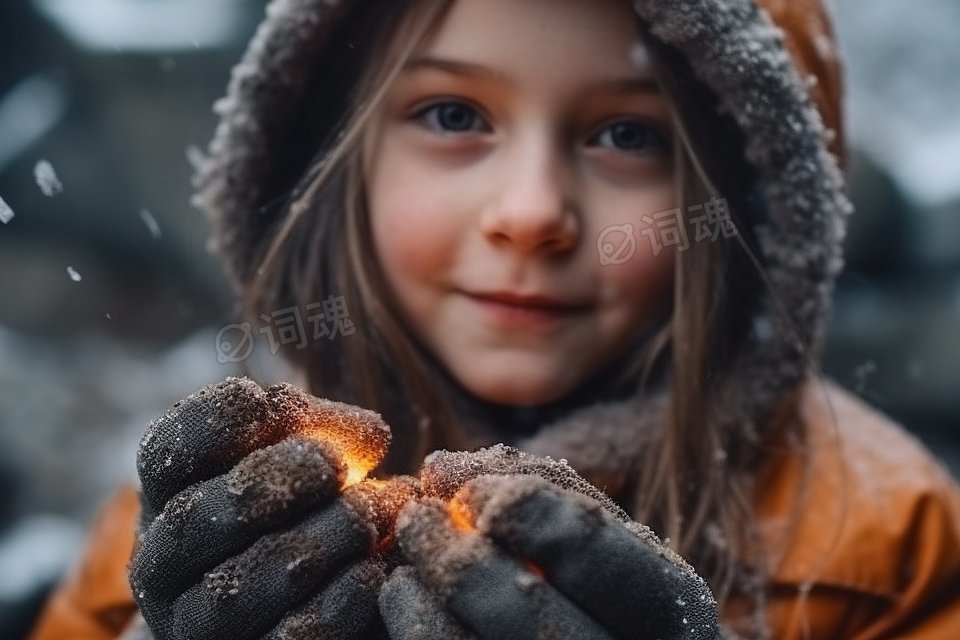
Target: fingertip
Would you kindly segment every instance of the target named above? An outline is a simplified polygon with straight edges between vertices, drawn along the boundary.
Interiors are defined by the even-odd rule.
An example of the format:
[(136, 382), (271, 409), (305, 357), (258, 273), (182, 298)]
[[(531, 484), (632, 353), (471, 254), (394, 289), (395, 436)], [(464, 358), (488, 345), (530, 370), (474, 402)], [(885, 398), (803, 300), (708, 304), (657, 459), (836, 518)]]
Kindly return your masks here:
[(371, 558), (349, 566), (338, 574), (314, 596), (286, 617), (264, 636), (264, 640), (282, 640), (292, 638), (336, 638), (344, 640), (365, 640), (371, 638), (371, 630), (378, 628), (377, 611), (378, 590), (384, 581), (383, 568)]
[(445, 527), (445, 504), (436, 498), (423, 497), (408, 502), (402, 506), (398, 513), (396, 523), (396, 534), (400, 540), (417, 535), (419, 531), (439, 526)]
[[(495, 541), (510, 552), (533, 562), (544, 571), (547, 581), (561, 593), (622, 637), (707, 637), (689, 633), (708, 631), (716, 621), (716, 608), (705, 582), (685, 563), (672, 561), (675, 555), (653, 538), (647, 539), (639, 537), (598, 504), (579, 494), (531, 485), (529, 492), (503, 489), (486, 503), (478, 524)], [(611, 598), (611, 590), (615, 584), (617, 597)], [(646, 614), (638, 615), (638, 605)]]
[(335, 447), (348, 465), (350, 482), (361, 481), (367, 474), (378, 466), (386, 456), (391, 440), (391, 430), (379, 413), (354, 405), (316, 397), (288, 383), (281, 383), (267, 388), (266, 394), (274, 412), (284, 421), (294, 425), (296, 432), (328, 442)]
[(416, 569), (418, 578), (432, 590), (440, 594), (447, 594), (453, 589), (462, 568), (495, 554), (495, 548), (491, 541), (483, 537), (475, 530), (464, 530), (457, 527), (451, 518), (447, 504), (433, 498), (426, 498), (410, 503), (402, 509), (397, 524), (397, 539), (404, 556)]
[(438, 450), (433, 452), (426, 458), (419, 474), (425, 493), (448, 501), (463, 485), (479, 476), (489, 474), (504, 475), (518, 472), (527, 455), (515, 448), (500, 444), (471, 452)]
[(228, 493), (237, 497), (238, 511), (247, 519), (256, 519), (272, 513), (281, 513), (297, 503), (306, 502), (316, 505), (330, 500), (337, 496), (346, 479), (347, 471), (346, 466), (333, 449), (321, 442), (298, 436), (293, 436), (278, 443), (251, 452), (225, 475), (225, 481)]
[(417, 583), (413, 567), (405, 565), (393, 570), (383, 583), (378, 597), (378, 601), (382, 612), (391, 618), (404, 614), (407, 605), (417, 602), (424, 593), (421, 586)]
[(205, 386), (170, 406), (165, 412), (150, 423), (138, 446), (137, 467), (145, 498), (155, 510), (159, 511), (170, 497), (191, 484), (225, 472), (247, 452), (276, 437), (279, 426), (270, 420), (271, 412), (262, 389), (251, 379), (230, 377), (218, 383)]
[(343, 492), (343, 499), (357, 510), (363, 518), (373, 523), (381, 541), (394, 536), (398, 514), (406, 504), (419, 498), (421, 494), (418, 479), (408, 476), (396, 476), (386, 480), (368, 479), (347, 487)]
[(461, 511), (471, 514), (476, 527), (485, 532), (490, 529), (490, 520), (519, 502), (530, 499), (539, 494), (554, 494), (561, 490), (550, 482), (538, 476), (518, 475), (486, 475), (480, 476), (463, 485), (454, 496), (451, 502), (462, 505)]

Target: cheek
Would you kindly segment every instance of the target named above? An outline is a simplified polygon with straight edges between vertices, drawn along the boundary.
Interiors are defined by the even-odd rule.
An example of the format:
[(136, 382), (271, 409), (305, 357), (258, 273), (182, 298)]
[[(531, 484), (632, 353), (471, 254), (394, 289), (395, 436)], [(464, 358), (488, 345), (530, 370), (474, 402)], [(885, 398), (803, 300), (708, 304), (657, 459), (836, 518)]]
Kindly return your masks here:
[(638, 250), (632, 259), (622, 264), (599, 266), (598, 291), (599, 302), (605, 307), (614, 312), (610, 319), (616, 324), (625, 323), (633, 327), (648, 322), (667, 300), (673, 283), (675, 254), (671, 249), (666, 249), (657, 256)]
[[(676, 200), (672, 183), (666, 181), (639, 191), (606, 193), (601, 201), (597, 201), (597, 215), (589, 237), (592, 243), (591, 250), (598, 269), (601, 300), (616, 307), (622, 318), (629, 316), (631, 322), (642, 321), (660, 307), (668, 295), (674, 276), (675, 247), (662, 247), (658, 253), (643, 230), (648, 228), (642, 219), (672, 209)], [(601, 243), (611, 243), (602, 249)], [(612, 253), (604, 253), (612, 247)]]
[(651, 313), (663, 303), (673, 282), (675, 257), (675, 252), (671, 249), (666, 249), (656, 256), (652, 256), (652, 252), (642, 252), (638, 250), (636, 260), (632, 261), (622, 273), (617, 273), (613, 276), (621, 280), (620, 284), (624, 289), (630, 305), (636, 312), (645, 314)]
[(390, 156), (385, 156), (371, 174), (368, 184), (369, 213), (374, 244), (380, 261), (388, 277), (395, 282), (405, 277), (428, 278), (451, 264), (457, 243), (456, 216), (453, 199), (448, 197), (435, 178), (431, 179), (416, 168), (400, 162), (392, 162)]

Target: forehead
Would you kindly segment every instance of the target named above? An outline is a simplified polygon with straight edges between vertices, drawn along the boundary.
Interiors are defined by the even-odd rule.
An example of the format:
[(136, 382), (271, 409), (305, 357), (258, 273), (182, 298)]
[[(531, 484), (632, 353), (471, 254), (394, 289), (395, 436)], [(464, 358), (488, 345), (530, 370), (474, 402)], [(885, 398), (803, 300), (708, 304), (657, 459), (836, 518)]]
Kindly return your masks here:
[(637, 25), (637, 18), (625, 0), (456, 0), (433, 35), (422, 44), (415, 56), (463, 61), (486, 67), (494, 71), (487, 79), (527, 84), (533, 81), (560, 82), (606, 75), (621, 76), (638, 75), (649, 71), (645, 50)]

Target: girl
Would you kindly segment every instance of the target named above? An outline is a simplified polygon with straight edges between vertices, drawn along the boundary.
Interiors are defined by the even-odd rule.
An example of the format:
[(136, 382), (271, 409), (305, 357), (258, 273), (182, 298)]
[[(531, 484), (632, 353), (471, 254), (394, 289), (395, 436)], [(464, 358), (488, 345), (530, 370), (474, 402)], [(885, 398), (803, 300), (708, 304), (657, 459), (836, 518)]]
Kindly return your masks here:
[[(888, 420), (817, 374), (816, 361), (849, 205), (844, 192), (839, 63), (826, 13), (817, 0), (418, 0), (396, 1), (275, 0), (218, 108), (222, 120), (197, 181), (199, 204), (212, 216), (215, 242), (252, 320), (298, 311), (300, 318), (349, 315), (354, 334), (284, 345), (310, 393), (379, 411), (395, 438), (379, 469), (385, 474), (417, 472), (429, 450), (467, 451), (503, 442), (535, 455), (564, 459), (638, 522), (648, 525), (707, 580), (729, 632), (757, 638), (948, 638), (960, 635), (960, 502), (956, 486), (919, 445)], [(55, 593), (34, 638), (118, 637), (138, 609), (126, 579), (140, 504), (136, 489), (126, 488), (103, 513), (80, 571)], [(488, 601), (488, 621), (506, 615)]]

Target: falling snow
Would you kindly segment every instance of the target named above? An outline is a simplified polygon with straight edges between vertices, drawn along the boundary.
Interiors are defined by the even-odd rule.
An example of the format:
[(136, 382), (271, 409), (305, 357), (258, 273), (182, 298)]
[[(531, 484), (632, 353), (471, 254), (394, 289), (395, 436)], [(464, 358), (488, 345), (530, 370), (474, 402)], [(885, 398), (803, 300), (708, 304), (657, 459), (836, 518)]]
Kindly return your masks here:
[(0, 196), (0, 223), (7, 224), (13, 219), (15, 215), (11, 207)]
[(191, 145), (186, 148), (186, 156), (189, 163), (194, 170), (198, 170), (202, 167), (206, 160), (204, 153), (200, 149), (200, 148), (194, 145)]
[(630, 57), (633, 64), (636, 68), (646, 70), (650, 68), (651, 64), (650, 58), (648, 50), (644, 44), (638, 43), (631, 48)]
[(82, 277), (80, 273), (75, 270), (72, 266), (68, 266), (66, 270), (70, 278), (75, 282), (81, 281)]
[(153, 238), (158, 240), (162, 235), (161, 230), (153, 214), (147, 208), (142, 208), (139, 213), (142, 220)]
[(46, 160), (39, 160), (35, 166), (34, 171), (35, 181), (45, 196), (49, 197), (53, 197), (59, 194), (63, 190), (63, 186), (58, 177), (51, 163)]

